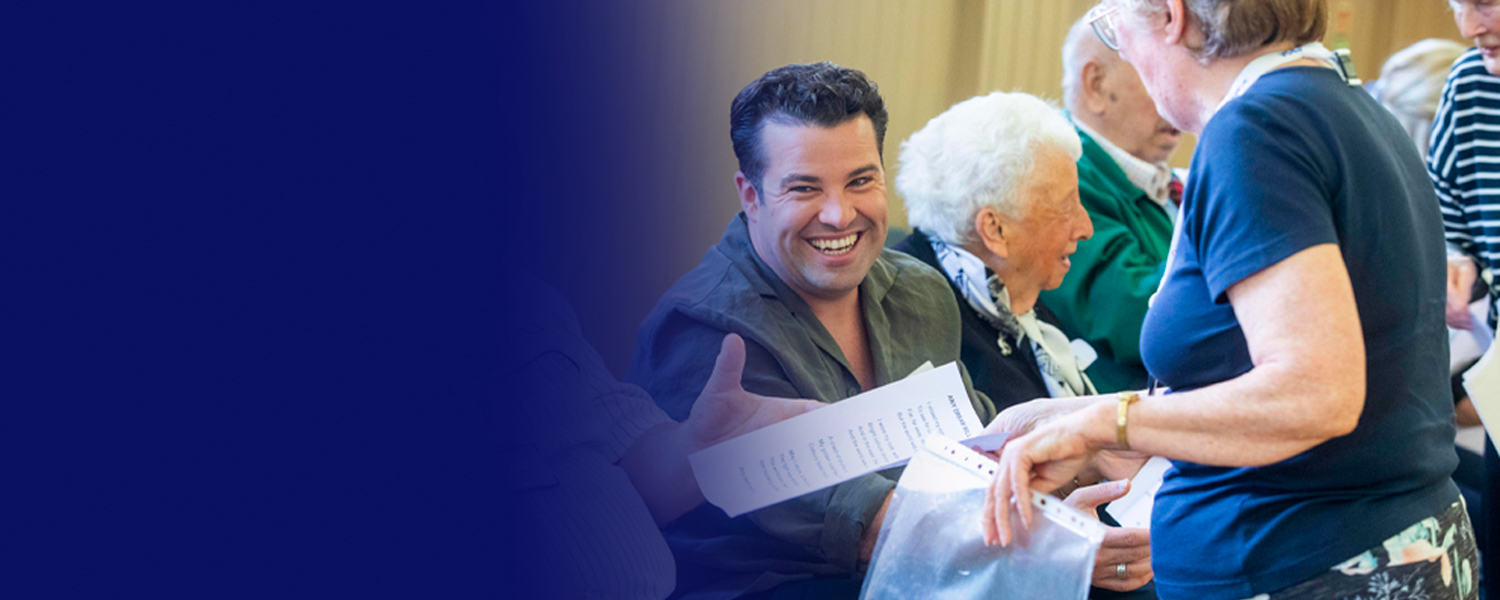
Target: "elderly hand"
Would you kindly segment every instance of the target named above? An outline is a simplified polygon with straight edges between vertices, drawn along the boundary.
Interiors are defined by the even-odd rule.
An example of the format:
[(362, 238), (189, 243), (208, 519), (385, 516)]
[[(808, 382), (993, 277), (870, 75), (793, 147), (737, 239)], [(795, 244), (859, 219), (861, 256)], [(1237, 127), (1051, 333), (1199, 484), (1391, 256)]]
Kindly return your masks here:
[(684, 424), (688, 428), (693, 446), (698, 449), (705, 448), (760, 428), (808, 412), (824, 405), (813, 400), (787, 399), (762, 396), (745, 391), (740, 384), (746, 354), (744, 342), (737, 334), (729, 334), (724, 339), (713, 372)]
[(1045, 493), (1056, 489), (1069, 482), (1087, 465), (1093, 454), (1084, 434), (1100, 408), (1109, 408), (1105, 404), (1099, 403), (1044, 424), (1025, 436), (1008, 441), (1003, 450), (996, 476), (986, 500), (982, 517), (986, 543), (1008, 545), (1014, 537), (1010, 518), (1013, 503), (1024, 525), (1030, 527), (1033, 516), (1031, 502), (1033, 489)]
[[(1092, 586), (1117, 591), (1127, 591), (1137, 589), (1151, 580), (1153, 576), (1150, 558), (1150, 538), (1148, 529), (1108, 527), (1096, 558), (1092, 578)], [(1065, 503), (1092, 516), (1096, 516), (1096, 509), (1101, 504), (1115, 500), (1125, 495), (1129, 489), (1129, 480), (1120, 480), (1079, 488), (1065, 499)], [(1124, 565), (1123, 576), (1120, 565)]]
[(1043, 397), (1011, 406), (995, 417), (985, 429), (983, 433), (1010, 433), (1013, 439), (1029, 432), (1041, 424), (1061, 416), (1068, 414), (1092, 403), (1092, 397), (1049, 398)]
[(1110, 480), (1127, 480), (1134, 477), (1150, 458), (1149, 456), (1135, 452), (1103, 450), (1095, 454), (1092, 465), (1102, 478)]
[(1472, 329), (1477, 325), (1469, 308), (1473, 287), (1478, 274), (1477, 267), (1471, 259), (1461, 256), (1452, 256), (1447, 263), (1447, 287), (1446, 320), (1448, 326), (1457, 329)]

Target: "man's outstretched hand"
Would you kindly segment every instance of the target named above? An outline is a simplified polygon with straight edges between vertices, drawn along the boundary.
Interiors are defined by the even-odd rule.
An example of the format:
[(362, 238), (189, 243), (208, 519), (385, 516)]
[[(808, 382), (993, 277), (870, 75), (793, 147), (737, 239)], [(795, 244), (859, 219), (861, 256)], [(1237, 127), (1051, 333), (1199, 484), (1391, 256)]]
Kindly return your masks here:
[(643, 434), (620, 460), (619, 466), (624, 470), (658, 524), (670, 522), (705, 501), (688, 462), (688, 456), (697, 451), (768, 425), (805, 413), (823, 405), (816, 401), (767, 397), (745, 391), (740, 384), (746, 353), (744, 342), (738, 335), (730, 334), (725, 337), (713, 371), (685, 422), (665, 423)]
[(684, 424), (688, 429), (695, 448), (702, 449), (823, 406), (819, 401), (768, 397), (746, 392), (740, 384), (746, 355), (744, 342), (738, 335), (730, 333), (724, 339), (713, 371)]

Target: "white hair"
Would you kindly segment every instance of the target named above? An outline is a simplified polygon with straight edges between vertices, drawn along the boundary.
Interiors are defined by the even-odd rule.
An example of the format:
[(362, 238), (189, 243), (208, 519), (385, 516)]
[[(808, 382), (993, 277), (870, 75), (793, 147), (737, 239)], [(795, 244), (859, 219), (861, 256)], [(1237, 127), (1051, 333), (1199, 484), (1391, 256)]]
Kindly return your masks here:
[(1022, 189), (1035, 167), (1035, 156), (1045, 145), (1057, 148), (1076, 161), (1082, 156), (1081, 142), (1073, 126), (1056, 107), (1030, 94), (996, 92), (958, 103), (936, 117), (902, 144), (895, 184), (905, 201), (909, 224), (949, 244), (966, 244), (975, 240), (974, 218), (982, 208), (991, 207), (1012, 218), (1021, 218), (1026, 201)]
[(1064, 105), (1071, 110), (1076, 106), (1083, 67), (1091, 59), (1101, 58), (1102, 54), (1099, 50), (1108, 50), (1098, 39), (1091, 24), (1087, 22), (1088, 15), (1083, 16), (1072, 25), (1067, 34), (1062, 49), (1062, 59), (1063, 75), (1061, 81)]

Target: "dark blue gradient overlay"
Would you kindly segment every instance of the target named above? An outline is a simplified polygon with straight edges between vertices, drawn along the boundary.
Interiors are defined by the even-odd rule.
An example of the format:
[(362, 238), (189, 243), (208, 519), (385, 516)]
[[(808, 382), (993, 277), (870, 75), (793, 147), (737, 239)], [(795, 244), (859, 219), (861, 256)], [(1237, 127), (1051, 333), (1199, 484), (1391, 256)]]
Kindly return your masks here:
[(6, 495), (7, 597), (534, 597), (516, 571), (544, 569), (513, 544), (486, 405), (506, 348), (497, 324), (507, 316), (508, 269), (526, 269), (563, 292), (612, 368), (624, 371), (635, 326), (676, 274), (652, 259), (675, 223), (656, 203), (671, 187), (639, 175), (652, 154), (646, 123), (632, 118), (648, 100), (636, 84), (651, 62), (632, 50), (629, 3), (516, 2), (410, 3), (296, 2), (62, 5), (10, 10), (4, 207), (6, 326)]

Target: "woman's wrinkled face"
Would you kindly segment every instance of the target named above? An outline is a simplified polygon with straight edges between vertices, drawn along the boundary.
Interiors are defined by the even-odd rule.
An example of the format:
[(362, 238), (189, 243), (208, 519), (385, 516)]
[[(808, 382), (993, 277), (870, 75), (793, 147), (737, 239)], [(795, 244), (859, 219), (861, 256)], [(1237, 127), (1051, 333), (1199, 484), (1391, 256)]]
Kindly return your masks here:
[(1071, 266), (1070, 255), (1076, 251), (1078, 242), (1092, 236), (1093, 230), (1090, 218), (1081, 203), (1078, 188), (1076, 164), (1064, 151), (1052, 147), (1043, 147), (1036, 156), (1032, 175), (1022, 189), (1026, 207), (1019, 220), (1005, 219), (1001, 231), (1006, 241), (1007, 252), (1005, 273), (1000, 276), (1008, 287), (1034, 294), (1059, 287)]

